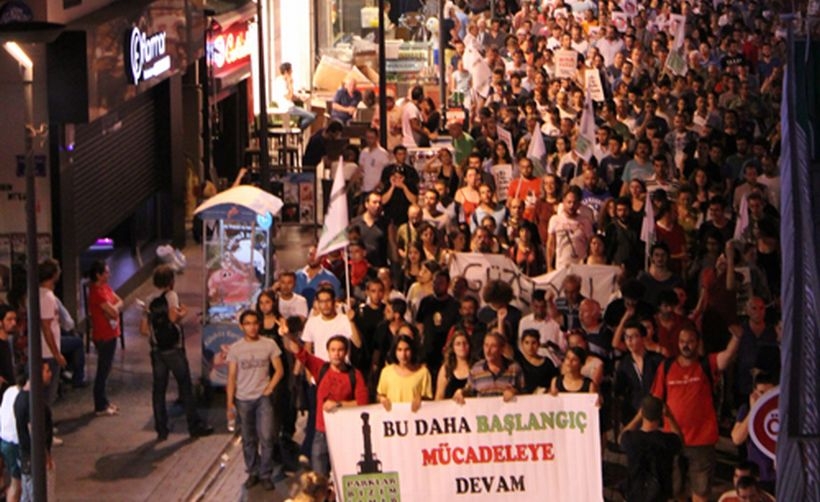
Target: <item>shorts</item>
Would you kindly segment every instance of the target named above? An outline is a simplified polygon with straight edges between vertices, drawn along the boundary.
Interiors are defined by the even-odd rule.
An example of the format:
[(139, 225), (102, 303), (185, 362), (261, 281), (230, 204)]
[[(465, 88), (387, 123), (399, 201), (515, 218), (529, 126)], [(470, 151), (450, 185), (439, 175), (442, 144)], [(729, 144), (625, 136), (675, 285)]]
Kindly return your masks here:
[(12, 478), (19, 479), (21, 478), (21, 471), (19, 449), (19, 445), (14, 443), (8, 442), (4, 440), (0, 440), (0, 453), (1, 453), (7, 470)]
[(688, 487), (692, 493), (704, 497), (709, 497), (711, 490), (711, 486), (716, 464), (716, 452), (714, 444), (703, 446), (685, 446), (680, 455), (680, 469), (675, 469), (675, 495), (688, 495), (688, 491), (683, 491)]

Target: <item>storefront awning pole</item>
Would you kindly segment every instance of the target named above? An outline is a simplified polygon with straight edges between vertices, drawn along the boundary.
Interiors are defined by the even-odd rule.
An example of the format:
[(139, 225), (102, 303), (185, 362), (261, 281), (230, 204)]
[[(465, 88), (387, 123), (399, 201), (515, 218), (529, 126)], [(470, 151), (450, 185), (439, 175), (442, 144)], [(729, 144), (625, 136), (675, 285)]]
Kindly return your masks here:
[(442, 127), (446, 122), (447, 100), (447, 83), (446, 74), (447, 68), (446, 49), (445, 0), (439, 0), (439, 73), (440, 95), (440, 105), (442, 112), (442, 116), (445, 120), (442, 121)]
[(386, 102), (386, 92), (387, 84), (386, 79), (387, 75), (386, 68), (385, 35), (385, 12), (383, 0), (378, 0), (378, 33), (379, 49), (378, 53), (379, 75), (379, 126), (380, 142), (382, 147), (387, 148), (387, 132), (388, 128)]
[[(263, 6), (264, 0), (257, 0), (257, 24), (258, 46), (258, 73), (257, 80), (260, 112), (259, 119), (260, 176), (261, 188), (266, 191), (270, 192), (270, 181), (271, 175), (269, 162), (268, 139), (268, 103), (266, 89), (265, 56), (265, 44), (263, 14)], [(289, 128), (289, 123), (284, 125)]]

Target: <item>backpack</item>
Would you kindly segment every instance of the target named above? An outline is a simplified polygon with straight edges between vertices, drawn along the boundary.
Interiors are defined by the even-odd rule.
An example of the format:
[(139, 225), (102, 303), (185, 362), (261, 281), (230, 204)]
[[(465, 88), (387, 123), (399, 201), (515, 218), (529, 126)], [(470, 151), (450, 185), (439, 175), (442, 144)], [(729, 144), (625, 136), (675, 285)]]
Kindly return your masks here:
[(181, 330), (177, 325), (171, 322), (169, 315), (169, 305), (165, 293), (153, 299), (150, 303), (148, 311), (148, 318), (153, 334), (154, 347), (158, 350), (162, 351), (174, 349), (179, 347), (181, 339)]
[[(317, 376), (316, 381), (316, 388), (318, 388), (322, 380), (325, 376), (330, 368), (330, 363), (325, 362), (320, 369)], [(356, 381), (355, 369), (351, 367), (347, 373), (351, 386), (351, 390), (355, 397)]]

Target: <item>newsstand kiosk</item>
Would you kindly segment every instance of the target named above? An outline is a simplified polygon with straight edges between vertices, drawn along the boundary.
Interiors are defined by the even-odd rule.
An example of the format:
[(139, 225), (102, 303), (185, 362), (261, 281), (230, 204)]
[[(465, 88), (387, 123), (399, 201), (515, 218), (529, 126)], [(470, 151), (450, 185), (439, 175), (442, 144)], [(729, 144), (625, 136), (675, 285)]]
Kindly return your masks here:
[(281, 210), (283, 204), (280, 199), (256, 187), (243, 185), (222, 192), (202, 203), (194, 212), (202, 219), (203, 229), (204, 285), (202, 344), (202, 378), (205, 386), (224, 386), (227, 382), (227, 351), (229, 346), (243, 337), (238, 321), (239, 314), (245, 309), (254, 308), (259, 294), (263, 289), (269, 287), (274, 266), (272, 252), (274, 216)]

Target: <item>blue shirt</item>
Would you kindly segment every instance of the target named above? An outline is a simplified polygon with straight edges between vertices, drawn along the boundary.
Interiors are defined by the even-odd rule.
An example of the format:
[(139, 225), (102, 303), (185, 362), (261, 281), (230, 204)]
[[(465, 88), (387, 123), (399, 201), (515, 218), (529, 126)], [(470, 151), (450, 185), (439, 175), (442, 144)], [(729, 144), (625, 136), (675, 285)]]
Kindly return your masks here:
[[(356, 107), (362, 100), (362, 95), (360, 91), (355, 90), (352, 97), (344, 87), (338, 90), (334, 96), (333, 102), (341, 105), (347, 107), (351, 106)], [(348, 113), (340, 111), (332, 110), (331, 115), (332, 118), (340, 120), (345, 123), (349, 122), (352, 118), (352, 115)]]
[(341, 285), (337, 277), (327, 270), (323, 268), (310, 280), (305, 269), (296, 270), (296, 282), (294, 290), (296, 293), (302, 295), (306, 299), (309, 311), (311, 308), (317, 291), (321, 283), (327, 281), (333, 286), (337, 298), (340, 298), (342, 294)]

